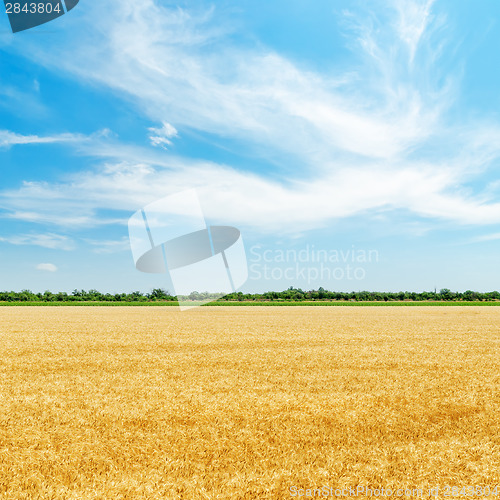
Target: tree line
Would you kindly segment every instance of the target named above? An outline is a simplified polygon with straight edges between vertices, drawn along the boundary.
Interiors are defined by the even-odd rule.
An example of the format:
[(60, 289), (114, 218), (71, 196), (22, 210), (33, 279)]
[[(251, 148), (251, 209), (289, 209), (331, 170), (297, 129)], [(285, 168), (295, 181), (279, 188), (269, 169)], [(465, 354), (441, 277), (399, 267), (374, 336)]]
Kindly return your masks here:
[[(230, 293), (220, 298), (220, 294), (213, 294), (206, 292), (193, 292), (186, 296), (178, 296), (183, 300), (200, 301), (210, 299), (220, 302), (251, 301), (259, 302), (288, 301), (296, 302), (305, 301), (373, 301), (377, 302), (398, 301), (500, 301), (500, 293), (496, 291), (488, 292), (479, 292), (468, 290), (464, 292), (454, 292), (446, 288), (438, 291), (420, 292), (381, 292), (359, 291), (345, 292), (324, 290), (321, 286), (318, 290), (305, 291), (299, 288), (291, 287), (283, 291), (271, 291), (263, 293), (246, 294), (241, 292)], [(40, 293), (35, 293), (29, 290), (0, 292), (0, 302), (167, 302), (176, 302), (178, 297), (171, 295), (167, 290), (156, 288), (149, 292), (145, 293), (138, 291), (127, 293), (103, 293), (93, 289), (88, 291), (75, 289), (72, 293), (62, 292), (54, 293), (47, 291)]]

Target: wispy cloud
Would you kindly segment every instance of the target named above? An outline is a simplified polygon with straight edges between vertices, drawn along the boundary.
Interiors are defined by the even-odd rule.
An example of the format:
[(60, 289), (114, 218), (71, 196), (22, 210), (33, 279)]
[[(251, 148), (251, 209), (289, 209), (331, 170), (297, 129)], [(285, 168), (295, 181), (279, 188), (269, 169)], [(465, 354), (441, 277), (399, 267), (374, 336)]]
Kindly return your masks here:
[(87, 239), (84, 241), (94, 247), (93, 252), (99, 254), (110, 254), (125, 251), (130, 251), (130, 241), (128, 237), (124, 237), (118, 240), (101, 240)]
[(170, 124), (164, 121), (161, 128), (148, 128), (151, 134), (149, 137), (150, 141), (153, 146), (159, 146), (167, 150), (167, 146), (172, 146), (172, 138), (178, 137), (178, 133), (176, 129)]
[(45, 234), (31, 234), (17, 235), (6, 237), (0, 237), (0, 242), (4, 242), (16, 245), (32, 245), (52, 249), (65, 250), (67, 251), (75, 249), (75, 244), (73, 240), (67, 236), (51, 233)]
[(396, 24), (396, 29), (400, 39), (406, 44), (409, 56), (409, 62), (414, 63), (416, 52), (423, 36), (432, 20), (431, 8), (436, 0), (396, 0), (392, 3), (398, 14), (398, 18)]
[(42, 98), (39, 91), (39, 83), (37, 79), (30, 81), (24, 81), (22, 82), (16, 81), (14, 85), (5, 71), (0, 74), (0, 109), (6, 110), (9, 114), (20, 117), (24, 117), (28, 115), (33, 118), (47, 118), (49, 107), (42, 102)]
[(487, 234), (485, 235), (479, 236), (469, 241), (472, 243), (480, 243), (494, 241), (500, 240), (500, 232), (498, 233)]
[[(299, 156), (307, 169), (313, 163), (322, 163), (341, 151), (377, 158), (391, 158), (402, 153), (428, 134), (435, 119), (436, 96), (426, 89), (421, 94), (398, 81), (385, 81), (387, 75), (374, 75), (382, 84), (391, 86), (391, 101), (381, 101), (370, 87), (375, 79), (369, 78), (365, 84), (360, 78), (351, 79), (352, 86), (347, 85), (344, 77), (301, 69), (292, 61), (271, 50), (239, 49), (227, 45), (227, 30), (222, 14), (218, 11), (181, 10), (162, 7), (152, 1), (138, 3), (127, 0), (113, 7), (112, 15), (102, 3), (89, 3), (89, 16), (97, 9), (100, 14), (91, 20), (95, 28), (79, 34), (78, 43), (72, 48), (77, 56), (70, 58), (58, 58), (59, 46), (43, 53), (31, 45), (32, 55), (47, 65), (77, 74), (80, 78), (105, 85), (137, 101), (147, 116), (156, 121), (165, 122), (165, 117), (177, 129), (184, 127), (244, 141), (256, 153), (263, 146)], [(393, 31), (390, 40), (378, 40), (371, 34), (370, 43), (378, 49), (373, 50), (365, 44), (364, 49), (376, 65), (394, 73), (401, 61), (391, 61), (391, 55), (385, 49), (399, 39), (398, 26), (384, 29)], [(429, 18), (416, 7), (398, 22), (415, 28), (416, 34), (425, 32)], [(419, 38), (414, 34), (411, 40), (415, 51)], [(106, 23), (106, 29), (99, 29), (99, 19)], [(206, 53), (207, 44), (213, 48), (209, 58)], [(398, 94), (398, 106), (394, 105), (394, 94)], [(345, 83), (340, 87), (335, 83), (340, 80)], [(310, 155), (314, 150), (317, 162)], [(394, 13), (394, 24), (399, 16)]]
[[(8, 197), (10, 207), (23, 207), (42, 222), (68, 226), (126, 222), (128, 215), (148, 203), (164, 196), (189, 188), (198, 188), (207, 217), (256, 230), (288, 233), (321, 227), (332, 220), (361, 215), (374, 215), (381, 211), (405, 209), (421, 217), (446, 220), (462, 224), (500, 224), (500, 204), (487, 202), (478, 196), (449, 192), (449, 187), (457, 180), (452, 169), (436, 171), (434, 165), (422, 163), (396, 170), (388, 166), (374, 169), (369, 165), (352, 170), (348, 168), (309, 180), (290, 180), (286, 185), (248, 172), (241, 172), (209, 162), (183, 162), (178, 159), (175, 167), (129, 163), (107, 164), (106, 169), (73, 174), (67, 182), (55, 184), (27, 182), (21, 189), (3, 193), (0, 204)], [(63, 216), (59, 207), (72, 206), (72, 211)], [(25, 212), (13, 212), (12, 217), (26, 216)], [(100, 211), (108, 215), (99, 217), (94, 215)]]
[(190, 130), (234, 141), (249, 156), (271, 158), (266, 174), (213, 163), (144, 151), (129, 145), (93, 143), (85, 148), (88, 155), (105, 157), (105, 163), (55, 183), (30, 182), (0, 194), (0, 204), (12, 217), (47, 223), (82, 225), (124, 221), (101, 211), (132, 211), (155, 199), (193, 186), (199, 189), (211, 216), (265, 231), (300, 231), (323, 226), (333, 219), (405, 209), (417, 216), (463, 224), (496, 224), (500, 222), (500, 203), (481, 186), (468, 185), (500, 158), (500, 125), (482, 122), (456, 124), (447, 114), (456, 96), (460, 72), (446, 74), (439, 63), (447, 40), (443, 34), (444, 19), (433, 13), (433, 1), (411, 0), (368, 3), (373, 8), (354, 13), (343, 12), (347, 35), (357, 47), (353, 65), (345, 74), (323, 73), (307, 68), (268, 48), (227, 46), (228, 23), (218, 10), (171, 9), (149, 0), (140, 3), (130, 0), (111, 5), (88, 0), (88, 22), (75, 38), (72, 58), (61, 58), (59, 45), (43, 51), (31, 44), (25, 52), (55, 71), (62, 71), (108, 88), (137, 104), (144, 116), (164, 126), (148, 130), (153, 146), (169, 146), (179, 131)]
[[(107, 217), (97, 214), (99, 204), (92, 200), (71, 200), (59, 189), (61, 185), (45, 192), (46, 186), (39, 194), (39, 197), (31, 199), (29, 203), (24, 203), (33, 210), (29, 211), (14, 208), (22, 204), (23, 197), (22, 191), (6, 193), (10, 200), (2, 203), (5, 211), (2, 216), (6, 218), (16, 220), (49, 226), (58, 226), (67, 229), (76, 229), (87, 228), (126, 223), (126, 218), (111, 217)], [(45, 200), (44, 195), (50, 193), (54, 194), (58, 190), (60, 195), (58, 200), (51, 199), (50, 201)], [(69, 206), (73, 207), (74, 211), (73, 213), (66, 210)], [(20, 196), (17, 200), (13, 199), (16, 195)]]
[(95, 143), (107, 138), (111, 135), (111, 131), (107, 129), (102, 129), (90, 135), (87, 135), (75, 133), (63, 133), (45, 136), (35, 135), (25, 135), (6, 130), (0, 130), (0, 148), (9, 148), (13, 146), (20, 145), (49, 144), (71, 143), (82, 146), (86, 144)]
[(38, 144), (46, 144), (82, 141), (85, 137), (81, 135), (67, 133), (50, 136), (24, 135), (19, 134), (6, 130), (0, 130), (0, 148), (7, 148), (15, 145)]

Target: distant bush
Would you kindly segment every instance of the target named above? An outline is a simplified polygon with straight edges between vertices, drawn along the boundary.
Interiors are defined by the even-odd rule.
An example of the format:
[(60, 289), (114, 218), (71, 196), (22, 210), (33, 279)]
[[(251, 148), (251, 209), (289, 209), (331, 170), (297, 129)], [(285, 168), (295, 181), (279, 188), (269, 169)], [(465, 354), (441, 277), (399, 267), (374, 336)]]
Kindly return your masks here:
[[(456, 302), (467, 301), (500, 301), (500, 293), (496, 291), (490, 292), (479, 292), (468, 290), (464, 292), (453, 292), (448, 289), (442, 289), (438, 292), (375, 292), (366, 291), (350, 292), (328, 291), (321, 287), (317, 290), (306, 291), (291, 287), (281, 292), (271, 291), (262, 293), (248, 294), (240, 292), (230, 293), (219, 299), (220, 294), (194, 291), (186, 296), (178, 296), (183, 300), (203, 301), (209, 299), (220, 302), (251, 301), (267, 302), (280, 301), (300, 302), (307, 301), (354, 301), (358, 302), (419, 301), (452, 301)], [(9, 291), (0, 292), (0, 302), (125, 302), (155, 302), (176, 301), (177, 298), (164, 289), (156, 288), (147, 294), (139, 291), (128, 293), (102, 293), (94, 289), (88, 291), (75, 289), (71, 294), (64, 292), (53, 293), (49, 291), (42, 293), (34, 293), (29, 290), (23, 290), (19, 292)]]

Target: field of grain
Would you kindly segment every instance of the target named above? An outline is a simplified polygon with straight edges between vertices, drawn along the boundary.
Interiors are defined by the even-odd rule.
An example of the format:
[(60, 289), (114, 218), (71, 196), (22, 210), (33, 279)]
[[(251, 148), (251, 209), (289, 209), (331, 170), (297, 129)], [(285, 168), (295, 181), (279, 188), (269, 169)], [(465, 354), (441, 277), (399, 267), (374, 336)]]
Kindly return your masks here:
[(172, 308), (5, 307), (0, 309), (0, 499), (249, 499), (294, 498), (299, 489), (352, 487), (419, 488), (454, 486), (491, 486), (500, 485), (500, 308), (453, 307), (397, 308), (231, 307), (201, 308), (182, 313)]

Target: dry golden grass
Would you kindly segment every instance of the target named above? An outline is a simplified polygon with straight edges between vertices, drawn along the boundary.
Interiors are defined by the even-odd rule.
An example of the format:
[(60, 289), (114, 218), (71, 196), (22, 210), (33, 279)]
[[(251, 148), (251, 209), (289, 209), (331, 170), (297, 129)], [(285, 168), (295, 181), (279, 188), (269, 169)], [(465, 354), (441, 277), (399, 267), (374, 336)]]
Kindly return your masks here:
[(429, 488), (434, 486), (495, 485), (499, 483), (500, 460), (500, 308), (410, 307), (365, 308), (333, 307), (208, 307), (182, 313), (170, 308), (5, 307), (0, 309), (0, 499), (168, 499), (291, 498), (289, 487), (352, 486)]

